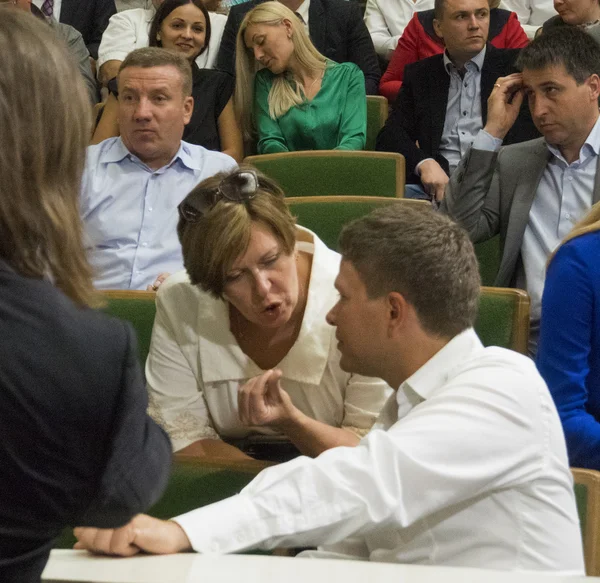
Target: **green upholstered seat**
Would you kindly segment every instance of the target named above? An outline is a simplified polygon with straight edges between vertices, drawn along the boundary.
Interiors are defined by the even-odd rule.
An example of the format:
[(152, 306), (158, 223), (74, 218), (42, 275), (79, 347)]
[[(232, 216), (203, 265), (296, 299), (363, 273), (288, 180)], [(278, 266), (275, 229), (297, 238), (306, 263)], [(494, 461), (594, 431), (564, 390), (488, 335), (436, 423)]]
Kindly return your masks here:
[(482, 285), (487, 286), (493, 286), (499, 269), (501, 259), (500, 238), (498, 234), (492, 238), (484, 242), (475, 244), (474, 246), (479, 263)]
[(387, 119), (389, 106), (386, 98), (382, 96), (367, 96), (367, 127), (366, 144), (364, 150), (373, 151), (375, 150), (376, 139), (379, 132), (384, 125)]
[(475, 325), (475, 329), (482, 342), (486, 346), (498, 346), (511, 349), (527, 355), (529, 332), (530, 300), (526, 291), (515, 289), (482, 287), (479, 310)]
[(587, 576), (600, 577), (600, 472), (593, 470), (577, 468), (571, 468), (575, 485), (575, 496), (581, 529), (586, 571)]
[(419, 208), (426, 210), (432, 209), (428, 202), (409, 199), (359, 196), (330, 196), (328, 197), (307, 197), (287, 198), (286, 201), (292, 213), (297, 218), (297, 224), (307, 228), (316, 233), (319, 237), (329, 248), (337, 250), (339, 235), (344, 225), (355, 219), (359, 218), (384, 205), (397, 204)]
[(348, 151), (300, 151), (246, 157), (244, 162), (252, 165), (278, 182), (288, 197), (344, 195), (404, 197), (405, 167), (404, 157), (399, 154), (386, 152)]
[(141, 366), (144, 367), (149, 351), (151, 336), (155, 313), (155, 293), (142, 291), (113, 291), (109, 291), (102, 293), (107, 303), (102, 309), (105, 313), (130, 322), (133, 326), (136, 333)]

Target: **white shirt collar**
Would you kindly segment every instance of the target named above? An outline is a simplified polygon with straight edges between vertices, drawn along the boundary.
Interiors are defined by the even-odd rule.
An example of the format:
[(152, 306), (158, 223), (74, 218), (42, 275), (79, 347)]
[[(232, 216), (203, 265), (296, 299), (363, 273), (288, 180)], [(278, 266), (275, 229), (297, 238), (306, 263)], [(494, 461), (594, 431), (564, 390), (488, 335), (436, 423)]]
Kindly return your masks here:
[[(310, 384), (319, 385), (327, 365), (334, 329), (325, 322), (325, 314), (331, 306), (334, 279), (337, 274), (332, 273), (331, 264), (333, 260), (339, 262), (339, 255), (326, 247), (324, 243), (313, 233), (298, 226), (299, 231), (306, 233), (314, 245), (313, 260), (308, 292), (307, 303), (298, 339), (286, 356), (277, 366), (282, 371), (284, 379)], [(202, 331), (199, 340), (199, 348), (203, 382), (207, 383), (251, 378), (264, 372), (242, 351), (230, 330), (228, 303), (204, 293), (199, 309), (197, 329)]]
[(464, 366), (465, 359), (471, 352), (484, 348), (474, 329), (469, 328), (456, 336), (405, 381), (400, 386), (398, 393), (404, 390), (406, 385), (425, 400), (431, 397), (438, 389), (446, 384), (454, 368), (458, 365)]
[(302, 18), (308, 30), (309, 26), (309, 14), (310, 0), (304, 0), (302, 3), (295, 12), (299, 14)]
[[(590, 155), (599, 155), (600, 151), (600, 116), (599, 116), (580, 150), (579, 157), (579, 161), (581, 162)], [(550, 143), (546, 142), (546, 145), (549, 151), (558, 159), (567, 162), (558, 148)]]
[[(465, 63), (465, 68), (468, 63), (473, 63), (478, 71), (481, 71), (485, 58), (486, 51), (487, 45), (484, 45), (483, 49), (476, 55), (471, 59)], [(456, 69), (456, 67), (449, 56), (449, 55), (446, 49), (443, 54), (443, 60), (444, 66), (448, 74), (451, 75), (452, 69)]]

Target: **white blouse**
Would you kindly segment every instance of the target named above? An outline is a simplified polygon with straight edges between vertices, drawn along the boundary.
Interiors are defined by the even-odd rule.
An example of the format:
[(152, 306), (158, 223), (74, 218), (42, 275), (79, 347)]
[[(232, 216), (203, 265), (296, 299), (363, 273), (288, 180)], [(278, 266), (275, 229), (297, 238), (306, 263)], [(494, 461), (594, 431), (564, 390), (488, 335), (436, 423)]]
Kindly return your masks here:
[[(123, 61), (128, 54), (135, 49), (147, 47), (149, 43), (149, 34), (151, 23), (155, 13), (155, 9), (136, 8), (116, 13), (110, 19), (107, 27), (103, 34), (99, 48), (97, 65), (98, 69), (109, 60)], [(227, 17), (222, 14), (209, 12), (211, 28), (211, 36), (209, 45), (203, 53), (197, 57), (196, 62), (199, 68), (213, 68), (215, 63)]]
[[(149, 413), (169, 432), (175, 452), (200, 439), (224, 437), (241, 438), (253, 433), (274, 434), (269, 427), (247, 427), (239, 421), (237, 396), (239, 387), (249, 379), (264, 372), (242, 351), (230, 330), (228, 304), (191, 285), (185, 271), (170, 276), (162, 285), (157, 295), (157, 308), (146, 372), (150, 401)], [(341, 370), (334, 328), (326, 324), (325, 317), (338, 298), (333, 284), (339, 268), (340, 256), (326, 247), (312, 232), (303, 230), (312, 243), (298, 243), (298, 249), (314, 254), (306, 307), (300, 332), (296, 343), (277, 366), (283, 373), (281, 384), (299, 410), (312, 418), (332, 426), (350, 429), (360, 436), (367, 434), (392, 390), (381, 380), (352, 375)]]

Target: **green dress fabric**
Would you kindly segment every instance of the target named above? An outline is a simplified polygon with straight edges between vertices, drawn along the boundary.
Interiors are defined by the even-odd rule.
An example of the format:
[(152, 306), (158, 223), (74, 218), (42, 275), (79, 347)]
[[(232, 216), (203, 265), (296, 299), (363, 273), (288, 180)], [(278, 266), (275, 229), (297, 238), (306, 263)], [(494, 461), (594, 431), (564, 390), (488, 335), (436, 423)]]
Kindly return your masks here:
[(275, 75), (267, 69), (262, 69), (256, 74), (254, 92), (254, 112), (258, 138), (257, 149), (259, 154), (304, 150), (363, 150), (366, 140), (367, 117), (364, 75), (357, 65), (348, 62), (338, 63), (330, 62), (326, 68), (320, 89), (313, 99), (298, 106), (294, 106), (278, 119), (273, 119), (269, 116), (268, 97)]

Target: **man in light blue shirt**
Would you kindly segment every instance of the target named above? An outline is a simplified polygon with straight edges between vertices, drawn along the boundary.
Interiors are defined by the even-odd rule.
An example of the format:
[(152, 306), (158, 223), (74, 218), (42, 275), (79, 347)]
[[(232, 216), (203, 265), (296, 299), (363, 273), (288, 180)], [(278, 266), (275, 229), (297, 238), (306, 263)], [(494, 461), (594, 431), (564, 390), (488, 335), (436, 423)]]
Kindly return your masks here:
[(232, 157), (181, 141), (185, 124), (189, 122), (193, 107), (191, 69), (185, 57), (157, 48), (144, 48), (132, 52), (122, 63), (118, 79), (119, 89), (119, 124), (121, 135), (88, 148), (87, 161), (82, 183), (81, 212), (85, 227), (85, 242), (89, 259), (95, 271), (95, 284), (98, 289), (145, 289), (160, 282), (165, 274), (182, 269), (183, 262), (176, 230), (178, 218), (177, 205), (195, 185), (214, 174), (234, 168), (236, 164)]
[[(518, 62), (523, 72), (498, 79), (488, 103), (488, 120), (451, 179), (442, 208), (466, 227), (475, 243), (501, 233), (502, 258), (495, 285), (512, 286), (525, 288), (531, 296), (531, 353), (535, 351), (546, 262), (549, 256), (574, 225), (600, 197), (600, 185), (596, 179), (600, 148), (600, 126), (598, 104), (600, 93), (600, 47), (589, 35), (572, 27), (565, 27), (541, 36), (523, 50)], [(544, 138), (501, 148), (502, 142), (515, 120), (525, 95), (528, 99), (533, 120)]]

